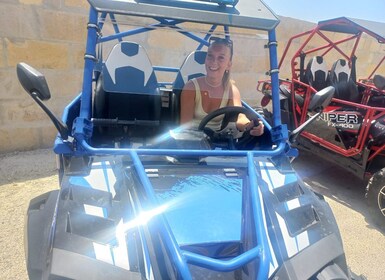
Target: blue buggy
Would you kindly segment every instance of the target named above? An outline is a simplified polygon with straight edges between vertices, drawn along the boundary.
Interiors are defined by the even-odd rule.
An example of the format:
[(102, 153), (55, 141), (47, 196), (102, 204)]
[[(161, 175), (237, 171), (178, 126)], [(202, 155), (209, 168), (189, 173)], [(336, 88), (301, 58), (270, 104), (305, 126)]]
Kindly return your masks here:
[[(330, 208), (322, 196), (307, 188), (291, 167), (291, 160), (297, 156), (297, 150), (290, 147), (290, 141), (306, 124), (289, 135), (280, 115), (279, 86), (275, 29), (279, 22), (278, 17), (260, 0), (209, 0), (205, 1), (169, 0), (88, 0), (90, 5), (82, 91), (66, 107), (60, 120), (41, 102), (51, 97), (45, 78), (39, 71), (24, 63), (18, 63), (17, 73), (22, 86), (48, 115), (58, 130), (54, 148), (59, 164), (60, 189), (41, 195), (30, 202), (27, 215), (25, 237), (26, 261), (29, 279), (353, 279), (354, 275), (348, 268), (339, 231)], [(232, 38), (238, 56), (233, 75), (239, 83), (244, 98), (242, 107), (230, 107), (211, 113), (201, 123), (197, 131), (180, 126), (180, 91), (188, 80), (205, 74), (204, 64), (207, 47), (212, 36)], [(241, 113), (252, 119), (261, 119), (267, 129), (263, 141), (251, 149), (242, 144), (247, 135), (238, 135), (231, 117)], [(273, 122), (269, 124), (254, 106), (257, 102), (255, 90), (257, 79), (255, 69), (269, 72), (271, 83)], [(328, 87), (315, 95), (308, 109), (320, 114), (331, 98), (335, 89)], [(208, 131), (205, 126), (220, 113), (228, 116), (220, 131)]]

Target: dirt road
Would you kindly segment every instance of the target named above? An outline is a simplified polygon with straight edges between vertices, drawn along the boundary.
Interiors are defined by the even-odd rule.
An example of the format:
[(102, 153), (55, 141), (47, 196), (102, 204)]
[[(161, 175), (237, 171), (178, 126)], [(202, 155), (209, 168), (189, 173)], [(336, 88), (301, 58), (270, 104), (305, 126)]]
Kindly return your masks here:
[[(307, 184), (324, 195), (333, 209), (340, 228), (349, 265), (356, 274), (363, 274), (370, 280), (378, 280), (385, 279), (385, 263), (384, 259), (385, 245), (385, 235), (372, 224), (363, 199), (364, 189), (355, 178), (342, 170), (318, 159), (314, 161), (310, 155), (303, 154), (300, 159), (295, 160), (295, 168)], [(0, 221), (1, 225), (0, 240), (0, 280), (23, 280), (27, 279), (24, 256), (23, 238), (24, 216), (30, 200), (38, 195), (57, 188), (56, 164), (54, 154), (50, 149), (28, 152), (0, 155)]]

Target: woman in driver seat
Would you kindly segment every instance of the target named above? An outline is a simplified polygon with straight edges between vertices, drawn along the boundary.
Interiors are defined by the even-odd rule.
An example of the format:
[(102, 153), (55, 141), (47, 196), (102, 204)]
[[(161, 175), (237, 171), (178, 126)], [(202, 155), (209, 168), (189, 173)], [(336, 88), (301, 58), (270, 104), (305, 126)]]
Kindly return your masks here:
[[(215, 37), (211, 37), (205, 62), (206, 76), (195, 78), (187, 82), (182, 91), (181, 96), (181, 114), (180, 118), (181, 124), (186, 124), (190, 123), (192, 127), (197, 128), (202, 119), (208, 114), (220, 108), (228, 106), (241, 106), (241, 99), (239, 90), (230, 78), (230, 70), (232, 65), (233, 47), (232, 41), (228, 39)], [(264, 132), (263, 122), (259, 121), (259, 125), (256, 125), (243, 114), (239, 114), (236, 122), (236, 126), (239, 131), (249, 131), (250, 135), (255, 136), (261, 136)], [(219, 131), (224, 115), (220, 115), (212, 120), (208, 125), (212, 129)]]

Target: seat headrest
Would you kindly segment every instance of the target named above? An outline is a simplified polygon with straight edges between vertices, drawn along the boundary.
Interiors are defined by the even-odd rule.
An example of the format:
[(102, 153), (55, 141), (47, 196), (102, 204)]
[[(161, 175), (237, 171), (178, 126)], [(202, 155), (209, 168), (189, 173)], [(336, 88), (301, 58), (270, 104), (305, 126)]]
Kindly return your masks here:
[(133, 93), (137, 92), (140, 93), (152, 92), (157, 86), (157, 82), (153, 67), (144, 48), (137, 43), (124, 41), (114, 46), (106, 60), (102, 72), (104, 77), (103, 82), (103, 87), (105, 91), (110, 92)]
[[(308, 66), (309, 72), (310, 70), (313, 75), (315, 78), (317, 70), (318, 71), (322, 71), (322, 72), (327, 74), (328, 73), (328, 69), (326, 64), (322, 56), (315, 56), (309, 61)], [(327, 75), (323, 76), (325, 77), (321, 77), (325, 80), (327, 79)]]
[(189, 80), (191, 79), (190, 75), (198, 74), (205, 75), (206, 73), (205, 65), (205, 61), (207, 53), (204, 51), (196, 51), (192, 53), (186, 58), (186, 59), (180, 70), (182, 76), (185, 83)]
[(305, 76), (307, 83), (316, 89), (317, 91), (322, 89), (328, 86), (329, 85), (328, 76), (328, 68), (322, 56), (316, 56), (312, 58), (311, 58), (308, 63), (306, 69)]
[(351, 71), (349, 66), (345, 59), (338, 59), (333, 65), (331, 71), (332, 78), (332, 82), (346, 82), (350, 79), (350, 75)]
[(205, 61), (207, 53), (206, 51), (194, 51), (188, 55), (182, 64), (178, 73), (176, 79), (174, 83), (174, 88), (176, 88), (181, 89), (187, 81), (191, 80), (191, 79), (196, 77), (203, 76), (206, 74), (205, 63)]

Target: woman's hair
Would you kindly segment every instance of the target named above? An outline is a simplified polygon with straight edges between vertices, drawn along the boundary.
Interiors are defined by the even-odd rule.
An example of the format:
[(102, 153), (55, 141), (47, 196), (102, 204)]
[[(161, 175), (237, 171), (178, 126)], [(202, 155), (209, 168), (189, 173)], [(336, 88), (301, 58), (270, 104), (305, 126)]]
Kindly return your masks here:
[[(210, 47), (214, 45), (223, 45), (229, 48), (230, 50), (230, 61), (232, 61), (233, 53), (233, 41), (227, 38), (213, 37), (211, 37), (209, 43), (210, 43), (209, 46)], [(228, 86), (231, 81), (230, 78), (230, 71), (228, 70), (226, 70), (223, 76), (222, 80), (222, 84), (225, 89), (227, 85)]]

